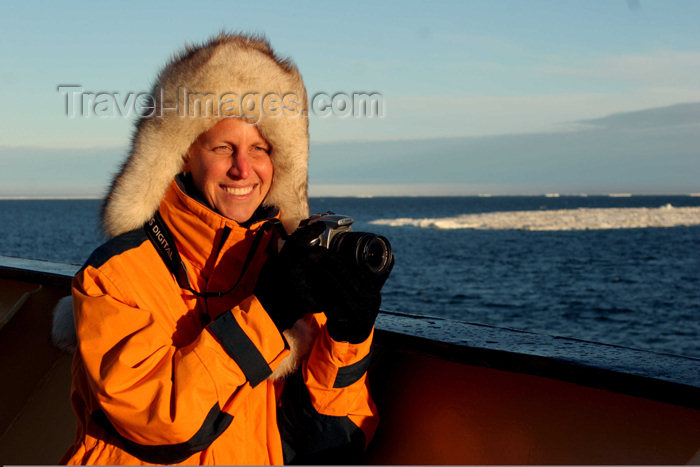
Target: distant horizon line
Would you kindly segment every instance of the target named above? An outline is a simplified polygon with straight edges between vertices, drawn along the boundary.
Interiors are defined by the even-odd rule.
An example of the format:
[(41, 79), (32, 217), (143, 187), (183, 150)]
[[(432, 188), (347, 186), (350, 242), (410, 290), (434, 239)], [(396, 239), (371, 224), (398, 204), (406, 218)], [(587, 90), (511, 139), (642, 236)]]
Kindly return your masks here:
[[(484, 198), (495, 197), (543, 197), (547, 198), (570, 197), (604, 197), (619, 198), (636, 197), (671, 196), (700, 197), (700, 192), (682, 193), (604, 193), (546, 193), (530, 194), (524, 193), (502, 194), (481, 193), (475, 194), (383, 194), (376, 195), (370, 194), (357, 194), (353, 195), (345, 194), (316, 194), (307, 196), (311, 199), (314, 198), (418, 198), (441, 197), (480, 197)], [(21, 200), (104, 200), (106, 197), (93, 196), (4, 196), (0, 195), (0, 201)]]

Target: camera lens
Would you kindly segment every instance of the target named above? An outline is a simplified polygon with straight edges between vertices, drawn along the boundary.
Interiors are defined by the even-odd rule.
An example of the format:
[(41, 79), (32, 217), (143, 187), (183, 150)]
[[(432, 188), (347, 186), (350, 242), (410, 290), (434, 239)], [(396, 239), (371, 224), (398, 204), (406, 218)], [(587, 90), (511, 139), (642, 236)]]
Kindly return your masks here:
[(390, 243), (385, 237), (365, 232), (341, 232), (336, 235), (331, 242), (330, 249), (350, 258), (358, 264), (363, 265), (373, 273), (378, 275), (388, 273), (392, 265), (392, 255)]

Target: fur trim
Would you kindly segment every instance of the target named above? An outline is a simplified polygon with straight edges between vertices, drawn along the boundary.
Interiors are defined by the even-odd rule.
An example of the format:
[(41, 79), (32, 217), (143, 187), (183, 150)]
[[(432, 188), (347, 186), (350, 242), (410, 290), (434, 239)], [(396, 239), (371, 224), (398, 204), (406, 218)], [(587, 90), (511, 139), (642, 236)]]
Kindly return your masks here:
[(71, 296), (65, 296), (58, 301), (53, 311), (53, 316), (51, 336), (51, 341), (54, 346), (70, 354), (75, 352), (77, 345), (77, 338), (74, 321), (72, 298)]
[(305, 315), (307, 317), (297, 320), (292, 328), (283, 332), (284, 336), (290, 347), (291, 352), (279, 365), (268, 378), (272, 380), (280, 380), (297, 371), (303, 362), (308, 356), (318, 333), (318, 329), (311, 315)]
[[(308, 214), (307, 184), (308, 176), (308, 107), (306, 91), (300, 74), (292, 61), (278, 58), (263, 37), (221, 33), (203, 45), (186, 47), (160, 73), (150, 94), (155, 100), (155, 109), (137, 123), (129, 156), (114, 179), (102, 209), (103, 229), (109, 238), (140, 227), (154, 214), (174, 177), (182, 170), (187, 150), (197, 137), (223, 118), (233, 116), (244, 117), (257, 123), (260, 133), (271, 146), (271, 157), (274, 169), (272, 186), (263, 204), (280, 208), (282, 224), (291, 233)], [(206, 105), (205, 94), (214, 98), (214, 104), (209, 115), (205, 115)], [(256, 106), (251, 112), (242, 104), (252, 101), (243, 99), (248, 94)], [(289, 100), (263, 100), (266, 95), (288, 96)], [(221, 105), (228, 97), (233, 97), (233, 104)], [(198, 97), (204, 102), (198, 110), (195, 101)], [(286, 110), (278, 108), (285, 103)]]

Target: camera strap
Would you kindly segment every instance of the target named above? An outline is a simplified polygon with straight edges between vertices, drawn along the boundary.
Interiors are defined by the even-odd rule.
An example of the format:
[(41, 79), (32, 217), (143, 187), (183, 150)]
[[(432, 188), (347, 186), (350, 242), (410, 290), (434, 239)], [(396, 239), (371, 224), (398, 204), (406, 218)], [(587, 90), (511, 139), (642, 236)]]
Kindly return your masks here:
[(204, 298), (215, 297), (222, 297), (236, 289), (256, 253), (264, 234), (275, 227), (278, 232), (284, 232), (281, 222), (276, 218), (266, 221), (257, 231), (238, 278), (232, 287), (226, 291), (212, 292), (200, 292), (193, 290), (186, 267), (179, 254), (172, 233), (157, 210), (152, 218), (144, 224), (144, 229), (147, 236), (170, 272), (175, 278), (180, 288), (188, 290), (196, 296)]

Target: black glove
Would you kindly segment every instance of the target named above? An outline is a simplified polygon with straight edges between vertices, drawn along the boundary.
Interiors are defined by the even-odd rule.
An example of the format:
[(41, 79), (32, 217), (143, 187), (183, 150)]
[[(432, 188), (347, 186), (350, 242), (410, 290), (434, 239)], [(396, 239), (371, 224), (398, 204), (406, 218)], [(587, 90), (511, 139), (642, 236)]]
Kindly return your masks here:
[(321, 223), (314, 223), (297, 230), (287, 239), (279, 254), (271, 256), (266, 262), (261, 270), (254, 293), (277, 327), (281, 332), (292, 327), (297, 320), (309, 312), (314, 313), (321, 312), (321, 308), (315, 298), (319, 280), (318, 276), (320, 271), (315, 265), (327, 251), (321, 246), (310, 247), (309, 243), (323, 232), (325, 226)]
[(350, 259), (333, 252), (329, 252), (319, 258), (319, 266), (322, 273), (323, 286), (319, 291), (319, 298), (327, 318), (326, 327), (331, 338), (337, 342), (346, 341), (356, 345), (366, 340), (371, 332), (381, 304), (381, 287), (386, 280), (393, 264), (387, 270), (385, 274), (378, 276)]

